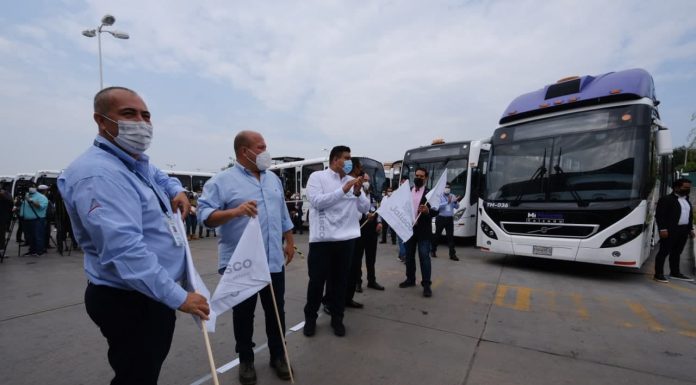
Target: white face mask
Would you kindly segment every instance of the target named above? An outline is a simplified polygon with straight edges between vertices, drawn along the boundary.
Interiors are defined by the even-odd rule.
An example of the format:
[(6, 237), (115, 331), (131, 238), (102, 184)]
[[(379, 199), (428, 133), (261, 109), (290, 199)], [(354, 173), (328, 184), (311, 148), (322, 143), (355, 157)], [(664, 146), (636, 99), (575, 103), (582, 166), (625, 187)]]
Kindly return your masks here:
[(387, 192), (386, 194), (387, 196), (391, 196), (392, 194), (392, 192)]
[(370, 184), (371, 183), (366, 181), (362, 183), (363, 188), (365, 191), (369, 190)]
[(445, 194), (449, 194), (451, 191), (451, 189), (449, 188), (445, 188), (444, 191)]
[(257, 154), (256, 155), (256, 160), (254, 161), (250, 159), (247, 157), (248, 160), (254, 163), (257, 167), (259, 171), (263, 171), (267, 169), (271, 166), (271, 161), (272, 161), (270, 153), (267, 151), (262, 151), (261, 153)]
[(32, 187), (28, 189), (28, 192), (31, 194), (33, 194), (37, 192), (37, 189)]
[(104, 115), (100, 115), (106, 119), (117, 124), (118, 126), (118, 135), (115, 137), (112, 136), (115, 142), (127, 152), (133, 154), (139, 155), (146, 151), (150, 146), (153, 135), (153, 127), (150, 123), (143, 121), (127, 121), (121, 120), (115, 121)]

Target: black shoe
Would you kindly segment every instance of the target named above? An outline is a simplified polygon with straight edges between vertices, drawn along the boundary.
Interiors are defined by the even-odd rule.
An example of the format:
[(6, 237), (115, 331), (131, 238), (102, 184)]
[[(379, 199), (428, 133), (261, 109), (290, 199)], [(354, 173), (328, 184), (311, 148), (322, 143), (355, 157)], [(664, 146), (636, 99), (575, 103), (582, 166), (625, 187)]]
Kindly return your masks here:
[(680, 273), (676, 273), (678, 274), (670, 274), (670, 278), (678, 280), (693, 282), (694, 280), (694, 279), (690, 277)]
[(281, 379), (287, 381), (291, 379), (290, 373), (290, 369), (287, 363), (283, 357), (281, 357), (271, 360), (270, 365), (275, 371), (277, 376)]
[(257, 381), (256, 373), (253, 362), (240, 362), (239, 369), (239, 380), (242, 385), (255, 385)]
[(376, 282), (371, 282), (367, 284), (367, 287), (370, 288), (381, 291), (385, 290), (384, 286), (381, 285)]
[(455, 261), (459, 261), (459, 258), (455, 255), (451, 255), (450, 258), (451, 260)]
[(653, 279), (656, 281), (664, 283), (668, 283), (669, 282), (665, 276), (661, 274), (657, 274), (655, 275), (654, 275)]
[(306, 319), (305, 324), (303, 330), (303, 334), (308, 337), (310, 337), (314, 335), (316, 330), (316, 320), (312, 319)]
[(364, 305), (353, 300), (349, 300), (348, 302), (347, 300), (345, 305), (346, 307), (355, 308), (363, 308), (364, 306)]
[(401, 288), (404, 288), (411, 287), (415, 286), (415, 282), (407, 280), (404, 281), (399, 284), (400, 289)]
[(342, 321), (335, 321), (331, 320), (331, 326), (333, 329), (335, 335), (341, 337), (345, 336), (346, 332), (345, 326), (343, 325)]
[(433, 258), (437, 258), (436, 252), (433, 251), (431, 254), (432, 259)]
[(423, 296), (426, 297), (431, 297), (432, 295), (432, 291), (430, 287), (431, 286), (425, 286), (423, 290)]
[(360, 293), (362, 293), (363, 292), (362, 285), (360, 284), (356, 284), (355, 292)]
[(327, 305), (323, 305), (323, 310), (327, 315), (331, 315), (331, 310), (329, 306)]

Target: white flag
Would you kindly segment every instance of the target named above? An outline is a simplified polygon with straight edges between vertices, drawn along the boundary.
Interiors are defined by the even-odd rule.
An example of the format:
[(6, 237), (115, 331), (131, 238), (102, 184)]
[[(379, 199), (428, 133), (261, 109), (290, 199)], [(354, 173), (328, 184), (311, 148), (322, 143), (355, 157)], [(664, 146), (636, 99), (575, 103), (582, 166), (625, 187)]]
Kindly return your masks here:
[[(213, 295), (211, 303), (211, 312), (218, 316), (260, 291), (271, 283), (271, 278), (260, 225), (258, 218), (250, 218), (248, 223), (223, 274)], [(212, 322), (208, 324), (210, 333), (214, 331), (215, 326)]]
[(433, 208), (438, 209), (440, 205), (440, 200), (446, 186), (447, 181), (448, 169), (445, 169), (438, 180), (436, 184), (426, 195), (426, 199), (428, 204)]
[(405, 183), (400, 187), (388, 198), (384, 198), (377, 212), (383, 220), (385, 220), (405, 243), (413, 234), (414, 217), (413, 215), (414, 211), (410, 188), (408, 183)]
[[(172, 219), (176, 224), (176, 228), (179, 232), (180, 239), (182, 239), (185, 246), (186, 272), (186, 280), (184, 288), (189, 292), (195, 292), (205, 297), (210, 304), (210, 293), (196, 269), (193, 263), (192, 255), (186, 235), (186, 231), (180, 214), (178, 211), (173, 214)], [(209, 321), (203, 321), (207, 322), (206, 326), (211, 325), (214, 327), (216, 315), (211, 311), (209, 315)], [(192, 315), (199, 328), (202, 327), (201, 320), (198, 316)]]

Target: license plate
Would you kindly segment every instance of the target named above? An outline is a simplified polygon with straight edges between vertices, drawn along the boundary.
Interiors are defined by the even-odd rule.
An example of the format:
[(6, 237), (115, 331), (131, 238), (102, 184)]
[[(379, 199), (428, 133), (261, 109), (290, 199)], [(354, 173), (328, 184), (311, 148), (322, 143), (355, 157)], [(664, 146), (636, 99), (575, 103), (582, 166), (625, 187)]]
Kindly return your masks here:
[(552, 247), (542, 246), (533, 246), (533, 251), (532, 249), (533, 254), (538, 255), (548, 256), (552, 256)]

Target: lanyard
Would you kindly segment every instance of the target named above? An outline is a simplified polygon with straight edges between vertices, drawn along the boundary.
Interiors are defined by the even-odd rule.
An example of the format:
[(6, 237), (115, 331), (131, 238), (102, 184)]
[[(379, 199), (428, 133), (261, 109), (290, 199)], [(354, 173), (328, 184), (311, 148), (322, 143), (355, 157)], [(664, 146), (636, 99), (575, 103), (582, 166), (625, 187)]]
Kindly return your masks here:
[(169, 213), (165, 204), (162, 200), (154, 187), (147, 178), (142, 175), (131, 165), (124, 160), (120, 158), (116, 152), (111, 148), (106, 145), (95, 140), (94, 143), (95, 146), (113, 155), (118, 159), (132, 172), (144, 183), (152, 190), (157, 199), (161, 209), (164, 214), (169, 217)]

